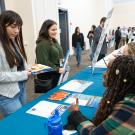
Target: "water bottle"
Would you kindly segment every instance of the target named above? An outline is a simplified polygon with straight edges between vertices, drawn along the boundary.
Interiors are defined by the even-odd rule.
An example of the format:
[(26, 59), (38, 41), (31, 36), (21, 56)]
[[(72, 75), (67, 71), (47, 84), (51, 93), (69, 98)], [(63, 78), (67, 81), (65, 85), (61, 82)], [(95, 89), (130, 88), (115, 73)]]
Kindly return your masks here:
[(63, 129), (61, 118), (59, 115), (59, 112), (57, 108), (54, 112), (54, 114), (48, 118), (48, 124), (47, 122), (48, 126), (48, 135), (62, 135), (62, 127)]

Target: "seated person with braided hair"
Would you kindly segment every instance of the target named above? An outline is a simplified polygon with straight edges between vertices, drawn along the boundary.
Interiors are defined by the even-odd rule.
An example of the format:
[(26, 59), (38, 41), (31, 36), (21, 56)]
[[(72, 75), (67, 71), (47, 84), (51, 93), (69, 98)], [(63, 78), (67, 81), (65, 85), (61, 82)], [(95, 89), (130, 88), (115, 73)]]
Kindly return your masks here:
[(134, 58), (130, 56), (118, 56), (113, 62), (107, 70), (106, 72), (106, 76), (104, 76), (104, 84), (106, 88), (106, 90), (100, 103), (100, 105), (97, 111), (93, 120), (91, 121), (86, 118), (80, 111), (78, 105), (73, 105), (69, 108), (70, 114), (68, 118), (68, 123), (65, 127), (65, 129), (74, 129), (78, 130), (81, 135), (135, 135), (135, 58)]

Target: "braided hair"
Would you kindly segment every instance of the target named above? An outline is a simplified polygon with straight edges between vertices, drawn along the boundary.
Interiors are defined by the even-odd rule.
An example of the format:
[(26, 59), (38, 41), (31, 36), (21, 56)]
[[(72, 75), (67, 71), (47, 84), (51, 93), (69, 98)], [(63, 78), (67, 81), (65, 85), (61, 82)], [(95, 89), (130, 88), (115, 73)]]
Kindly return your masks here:
[(130, 56), (120, 56), (116, 58), (109, 69), (107, 71), (108, 76), (106, 82), (107, 85), (105, 93), (104, 93), (102, 101), (101, 101), (99, 109), (98, 109), (93, 121), (93, 123), (97, 126), (108, 117), (111, 113), (116, 103), (123, 100), (125, 96), (126, 96), (129, 94), (135, 94), (135, 58), (134, 58)]

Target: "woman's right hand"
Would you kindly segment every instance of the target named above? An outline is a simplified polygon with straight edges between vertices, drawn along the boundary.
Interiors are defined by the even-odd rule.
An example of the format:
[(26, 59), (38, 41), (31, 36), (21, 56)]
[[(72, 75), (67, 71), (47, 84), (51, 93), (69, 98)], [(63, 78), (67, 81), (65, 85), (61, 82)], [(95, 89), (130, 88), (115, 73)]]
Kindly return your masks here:
[(30, 69), (27, 70), (27, 75), (30, 76), (32, 74)]

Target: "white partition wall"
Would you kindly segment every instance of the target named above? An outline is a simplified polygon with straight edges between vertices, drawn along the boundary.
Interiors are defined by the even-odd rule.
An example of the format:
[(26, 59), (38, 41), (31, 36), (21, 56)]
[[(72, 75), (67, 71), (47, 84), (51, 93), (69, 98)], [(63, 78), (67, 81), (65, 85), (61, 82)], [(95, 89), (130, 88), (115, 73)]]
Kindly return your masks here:
[(58, 21), (58, 12), (57, 1), (55, 0), (32, 0), (32, 7), (34, 22), (35, 34), (35, 38), (37, 38), (38, 33), (43, 22), (47, 19), (51, 19), (56, 21), (57, 23)]
[(127, 27), (132, 26), (130, 27), (135, 27), (135, 19), (134, 15), (135, 11), (135, 0), (132, 0), (126, 1), (125, 2), (116, 4), (115, 7), (114, 14), (112, 22), (112, 27), (116, 27), (119, 26), (123, 27), (123, 26)]

